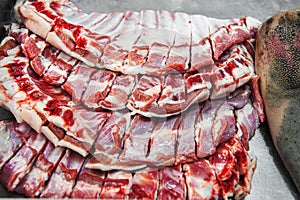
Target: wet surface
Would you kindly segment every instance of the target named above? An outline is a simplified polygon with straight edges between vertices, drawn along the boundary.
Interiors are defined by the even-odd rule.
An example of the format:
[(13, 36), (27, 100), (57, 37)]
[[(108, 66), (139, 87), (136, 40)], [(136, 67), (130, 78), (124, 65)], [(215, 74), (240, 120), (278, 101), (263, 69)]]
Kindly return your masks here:
[[(199, 14), (217, 18), (231, 18), (236, 17), (251, 16), (263, 21), (279, 12), (300, 7), (300, 0), (277, 0), (272, 1), (250, 0), (243, 0), (239, 1), (231, 0), (224, 1), (214, 0), (201, 1), (189, 0), (155, 0), (151, 1), (147, 0), (117, 0), (107, 1), (87, 0), (83, 1), (77, 0), (72, 0), (76, 5), (84, 11), (88, 13), (94, 11), (107, 13), (112, 11), (121, 12), (130, 10), (139, 11), (143, 9), (150, 9), (157, 10), (161, 9), (171, 11), (179, 11), (191, 14)], [(300, 195), (292, 181), (284, 165), (274, 147), (272, 139), (269, 132), (267, 124), (263, 124), (256, 133), (250, 142), (250, 155), (257, 157), (257, 167), (253, 178), (251, 194), (246, 197), (245, 200), (258, 200), (263, 199), (267, 200), (280, 199), (300, 199)], [(14, 1), (4, 0), (0, 0), (0, 26), (9, 22), (11, 15), (11, 9)], [(12, 198), (23, 197), (17, 194), (9, 192), (0, 184), (0, 198), (6, 197)], [(0, 107), (0, 120), (12, 118), (10, 113)], [(3, 31), (0, 31), (0, 39), (2, 39)]]

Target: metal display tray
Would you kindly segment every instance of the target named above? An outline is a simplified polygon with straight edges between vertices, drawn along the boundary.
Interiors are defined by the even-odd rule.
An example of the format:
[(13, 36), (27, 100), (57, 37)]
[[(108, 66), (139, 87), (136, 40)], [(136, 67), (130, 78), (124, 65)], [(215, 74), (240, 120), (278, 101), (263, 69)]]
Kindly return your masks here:
[[(221, 19), (238, 17), (251, 16), (263, 21), (279, 12), (300, 7), (300, 0), (275, 0), (271, 1), (261, 0), (228, 0), (224, 1), (214, 0), (152, 0), (153, 1), (145, 0), (72, 0), (79, 8), (88, 13), (96, 11), (105, 13), (110, 12), (122, 12), (130, 10), (139, 11), (143, 9), (164, 10), (175, 12), (185, 12), (191, 14), (199, 14)], [(269, 131), (268, 126), (265, 122), (260, 127), (250, 142), (250, 156), (257, 156), (257, 168), (253, 177), (251, 194), (245, 197), (245, 200), (272, 200), (283, 199), (287, 200), (294, 199), (300, 199), (300, 195), (296, 188), (283, 163), (275, 149)], [(10, 23), (13, 19), (12, 12), (15, 1), (9, 0), (0, 0), (0, 25)], [(4, 186), (0, 184), (0, 198), (11, 198), (24, 197), (16, 193), (8, 192)], [(0, 107), (0, 120), (14, 118), (9, 112)], [(0, 36), (0, 40), (3, 40), (4, 33), (1, 28)]]

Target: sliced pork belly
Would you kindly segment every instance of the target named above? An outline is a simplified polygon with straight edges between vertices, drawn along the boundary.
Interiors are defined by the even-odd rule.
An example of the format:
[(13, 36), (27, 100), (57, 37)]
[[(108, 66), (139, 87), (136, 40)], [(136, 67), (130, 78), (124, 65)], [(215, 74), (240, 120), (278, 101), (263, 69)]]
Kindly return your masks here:
[(74, 67), (75, 68), (68, 77), (66, 81), (62, 86), (62, 90), (63, 89), (69, 94), (72, 96), (72, 101), (75, 103), (79, 103), (81, 100), (82, 96), (88, 85), (90, 78), (96, 71), (96, 69), (91, 68), (83, 63), (81, 62)]
[(144, 171), (142, 170), (135, 173), (129, 185), (128, 192), (128, 196), (127, 194), (128, 199), (140, 199), (138, 198), (147, 199), (156, 199), (157, 195), (157, 192), (159, 184), (159, 176), (158, 178), (159, 173), (157, 169), (155, 171), (154, 169), (149, 171), (145, 170)]
[(174, 165), (176, 166), (169, 167), (165, 167), (161, 169), (160, 168), (159, 181), (159, 189), (157, 199), (165, 200), (171, 200), (176, 199), (178, 200), (187, 198), (187, 192), (185, 179), (182, 170), (181, 165)]
[(137, 76), (133, 75), (118, 75), (114, 81), (109, 93), (105, 99), (101, 101), (101, 107), (105, 109), (112, 110), (112, 111), (121, 110), (125, 108), (129, 97), (131, 93), (137, 82)]
[(190, 62), (191, 64), (190, 71), (196, 71), (204, 67), (214, 64), (213, 58), (210, 41), (209, 41), (208, 37), (210, 34), (210, 30), (209, 25), (210, 23), (208, 18), (204, 16), (200, 15), (192, 15), (191, 18), (191, 49)]
[(169, 68), (172, 73), (172, 71), (181, 73), (185, 72), (189, 70), (190, 55), (191, 33), (191, 15), (186, 14), (178, 12), (174, 14), (174, 20), (172, 29), (175, 33), (174, 42), (170, 49), (167, 61), (166, 62), (166, 70), (164, 71), (168, 71)]
[(28, 59), (32, 59), (36, 57), (37, 56), (42, 53), (42, 52), (46, 46), (47, 45), (45, 41), (34, 34), (31, 34), (30, 36), (26, 38), (24, 42), (22, 42), (21, 46), (24, 54)]
[(240, 141), (235, 137), (226, 143), (222, 144), (217, 150), (215, 154), (208, 159), (216, 172), (216, 176), (220, 183), (223, 198), (231, 198), (236, 196), (236, 198), (241, 198), (250, 192), (251, 185), (250, 183), (252, 178), (253, 172), (256, 167), (256, 163), (255, 159), (250, 160), (247, 154)]
[(30, 63), (32, 68), (37, 74), (39, 76), (43, 76), (48, 70), (50, 66), (55, 60), (59, 53), (59, 50), (54, 47), (50, 46), (48, 47), (46, 47), (41, 55), (39, 55), (33, 59), (32, 59)]
[(120, 156), (119, 159), (120, 164), (126, 165), (127, 169), (131, 169), (142, 168), (146, 166), (145, 159), (146, 157), (149, 153), (149, 145), (151, 134), (152, 131), (155, 125), (155, 123), (152, 119), (144, 117), (140, 115), (135, 115), (131, 123), (129, 131), (126, 134), (124, 140), (124, 147), (123, 151)]
[(206, 101), (197, 119), (196, 125), (195, 129), (196, 135), (195, 139), (197, 143), (197, 156), (200, 157), (205, 157), (214, 153), (215, 149), (214, 140), (213, 141), (212, 130), (213, 126), (215, 117), (216, 117), (216, 112), (223, 102), (221, 101)]
[(208, 161), (204, 159), (191, 163), (183, 165), (183, 168), (187, 186), (188, 199), (218, 199), (222, 197), (219, 184), (214, 171), (212, 167)]
[(142, 76), (137, 84), (128, 100), (127, 108), (134, 111), (139, 113), (143, 113), (145, 116), (150, 117), (151, 115), (151, 108), (157, 108), (156, 103), (156, 102), (159, 97), (161, 92), (164, 79), (163, 77)]
[(35, 160), (40, 152), (42, 151), (47, 140), (46, 139), (42, 134), (31, 132), (31, 135), (26, 142), (20, 149), (3, 167), (0, 175), (0, 179), (2, 183), (6, 186), (9, 191), (14, 191), (22, 180), (26, 174), (28, 174)]
[(45, 147), (45, 148), (37, 158), (31, 170), (24, 178), (21, 182), (16, 189), (17, 192), (25, 195), (32, 198), (39, 196), (39, 195), (45, 186), (46, 182), (51, 176), (51, 175), (64, 153), (65, 149), (60, 147), (56, 147), (49, 141), (48, 141)]
[(86, 89), (82, 97), (82, 103), (89, 108), (95, 109), (99, 109), (100, 107), (101, 100), (105, 99), (109, 91), (116, 76), (116, 74), (112, 72), (105, 70), (97, 70), (91, 77)]
[(116, 163), (119, 156), (122, 151), (122, 147), (124, 142), (123, 140), (125, 134), (128, 130), (131, 121), (129, 112), (113, 112), (111, 117), (107, 121), (100, 131), (97, 139), (95, 142), (95, 150), (93, 153), (93, 157), (87, 164), (87, 168), (95, 168), (99, 169), (108, 170)]
[(199, 105), (198, 104), (194, 104), (186, 111), (182, 113), (182, 116), (180, 124), (178, 129), (176, 157), (176, 164), (180, 163), (184, 163), (198, 159), (195, 151), (196, 150), (195, 133), (195, 125), (196, 119), (201, 109)]
[(181, 118), (177, 116), (172, 117), (158, 119), (158, 121), (157, 122), (151, 133), (150, 150), (149, 154), (145, 160), (145, 162), (152, 166), (164, 166), (173, 165), (175, 162), (176, 151), (177, 132), (178, 128)]
[(45, 81), (46, 82), (53, 85), (60, 85), (64, 83), (69, 75), (74, 66), (77, 62), (77, 59), (75, 59), (68, 55), (63, 52), (60, 52), (58, 56), (54, 61), (49, 67), (47, 71), (43, 74), (43, 78)]
[(74, 186), (76, 177), (80, 171), (84, 161), (84, 158), (75, 152), (72, 151), (68, 149), (58, 164), (50, 179), (45, 188), (42, 192), (40, 196), (42, 198), (65, 198), (69, 196), (71, 194), (73, 186)]
[(1, 137), (0, 144), (0, 171), (5, 163), (10, 160), (13, 156), (23, 145), (29, 137), (30, 135), (31, 129), (28, 125), (24, 123), (18, 124), (14, 121), (1, 121), (0, 124), (0, 139)]
[(125, 199), (129, 186), (132, 180), (132, 174), (128, 172), (125, 172), (121, 170), (117, 171), (112, 171), (108, 172), (106, 179), (105, 177), (103, 188), (99, 197), (101, 199)]
[(240, 138), (240, 139), (246, 150), (249, 150), (249, 145), (248, 140), (249, 142), (250, 138), (254, 136), (255, 132), (259, 125), (259, 118), (257, 110), (254, 109), (252, 104), (250, 102), (247, 104), (242, 108), (235, 111), (235, 113), (237, 124), (236, 122), (237, 130), (237, 134)]
[(98, 170), (89, 169), (85, 168), (85, 165), (84, 165), (76, 179), (76, 183), (72, 190), (72, 192), (70, 196), (70, 198), (87, 198), (91, 199), (94, 198), (98, 198), (98, 197), (101, 192), (105, 176), (105, 172)]
[(62, 128), (66, 129), (66, 134), (63, 139), (58, 142), (58, 145), (67, 147), (79, 153), (84, 156), (88, 156), (87, 155), (98, 135), (100, 130), (104, 124), (111, 114), (112, 113), (106, 112), (97, 112), (84, 109), (85, 108), (76, 107), (72, 113), (70, 111), (71, 118), (70, 116), (70, 121), (73, 120), (74, 122), (68, 126)]
[[(162, 89), (161, 95), (157, 102), (159, 109), (156, 110), (157, 114), (161, 114), (178, 113), (186, 109), (185, 107), (187, 99), (187, 97), (185, 89), (185, 82), (183, 77), (181, 74), (171, 75), (167, 76), (165, 82), (163, 86), (163, 91)], [(154, 112), (154, 108), (153, 111), (151, 112)]]
[(130, 67), (129, 52), (131, 48), (137, 41), (141, 35), (141, 31), (138, 29), (134, 29), (136, 30), (130, 30), (122, 32), (121, 34), (117, 36), (107, 45), (106, 46), (103, 52), (100, 63), (100, 67), (109, 69), (113, 71), (118, 71), (122, 72), (126, 74), (133, 74), (137, 73), (131, 70), (136, 70), (136, 67)]
[(21, 17), (22, 21), (28, 29), (29, 29), (36, 34), (43, 38), (46, 38), (52, 27), (55, 17), (56, 19), (56, 14), (46, 7), (45, 3), (41, 1), (37, 2), (30, 2), (26, 1), (23, 5), (19, 5), (19, 7), (15, 8), (19, 13)]

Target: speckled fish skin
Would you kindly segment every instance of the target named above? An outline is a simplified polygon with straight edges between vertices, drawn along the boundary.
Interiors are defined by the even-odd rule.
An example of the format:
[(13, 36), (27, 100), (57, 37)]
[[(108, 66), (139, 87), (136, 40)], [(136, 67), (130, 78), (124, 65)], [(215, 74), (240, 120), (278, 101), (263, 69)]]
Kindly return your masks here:
[(263, 23), (257, 37), (255, 70), (260, 77), (260, 84), (262, 96), (265, 104), (265, 109), (270, 129), (275, 146), (279, 153), (298, 189), (300, 192), (300, 103), (300, 8), (288, 11), (277, 14)]

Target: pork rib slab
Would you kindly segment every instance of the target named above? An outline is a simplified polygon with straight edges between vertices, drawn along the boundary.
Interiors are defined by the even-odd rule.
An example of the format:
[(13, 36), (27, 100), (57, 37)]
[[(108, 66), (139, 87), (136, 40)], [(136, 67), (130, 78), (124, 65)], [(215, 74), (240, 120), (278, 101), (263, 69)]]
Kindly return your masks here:
[(87, 164), (87, 168), (99, 168), (103, 169), (108, 170), (115, 165), (119, 156), (122, 151), (124, 140), (124, 134), (128, 131), (130, 123), (130, 112), (114, 112), (101, 129), (99, 135), (94, 144), (95, 150), (93, 153), (93, 157)]
[(32, 131), (30, 136), (26, 142), (14, 156), (3, 166), (2, 171), (0, 175), (0, 179), (5, 186), (6, 186), (9, 191), (14, 191), (22, 180), (29, 172), (35, 160), (44, 147), (47, 141), (45, 137), (41, 134), (36, 133)]
[(120, 164), (128, 166), (129, 169), (132, 165), (133, 167), (134, 168), (142, 168), (146, 166), (146, 164), (144, 161), (148, 153), (149, 149), (149, 145), (152, 129), (154, 128), (155, 122), (151, 119), (144, 117), (140, 115), (135, 115), (135, 116), (132, 121), (129, 130), (126, 134), (124, 139), (124, 147), (123, 151), (120, 156), (119, 159)]
[(157, 198), (162, 200), (167, 199), (167, 200), (178, 199), (186, 199), (187, 197), (187, 188), (184, 176), (181, 165), (179, 165), (181, 164), (170, 167), (165, 167), (161, 169), (160, 168), (160, 173), (159, 177), (160, 177), (159, 181), (160, 183), (159, 187), (158, 196)]
[(158, 178), (159, 173), (157, 169), (153, 169), (149, 171), (145, 170), (145, 171), (142, 170), (134, 174), (134, 175), (129, 185), (128, 192), (126, 196), (130, 199), (142, 198), (147, 199), (155, 199), (157, 195), (158, 186), (159, 182), (159, 176)]
[(103, 188), (99, 197), (101, 199), (125, 199), (129, 186), (132, 180), (132, 174), (128, 172), (125, 172), (121, 170), (117, 171), (114, 171), (108, 172), (106, 179), (105, 177)]
[(64, 153), (65, 149), (60, 147), (56, 147), (49, 141), (48, 141), (45, 148), (43, 152), (40, 153), (33, 166), (29, 173), (24, 177), (21, 182), (16, 189), (17, 192), (25, 195), (32, 198), (39, 196), (39, 195), (44, 188), (47, 180), (50, 178), (52, 173), (60, 160)]
[(28, 125), (24, 123), (18, 124), (16, 122), (12, 121), (1, 121), (0, 124), (0, 134), (1, 138), (0, 143), (0, 170), (6, 162), (10, 160), (13, 156), (23, 145), (28, 138), (29, 138), (31, 129)]
[(99, 170), (87, 169), (85, 166), (86, 162), (85, 162), (79, 174), (76, 179), (76, 183), (72, 190), (72, 194), (71, 192), (70, 198), (96, 198), (100, 195), (104, 181), (105, 177), (105, 172)]
[(84, 158), (77, 153), (70, 150), (67, 150), (66, 152), (58, 164), (58, 165), (54, 172), (53, 172), (51, 177), (45, 188), (42, 192), (40, 196), (42, 198), (64, 198), (69, 196), (75, 183), (75, 180), (78, 174), (79, 173), (84, 161)]

